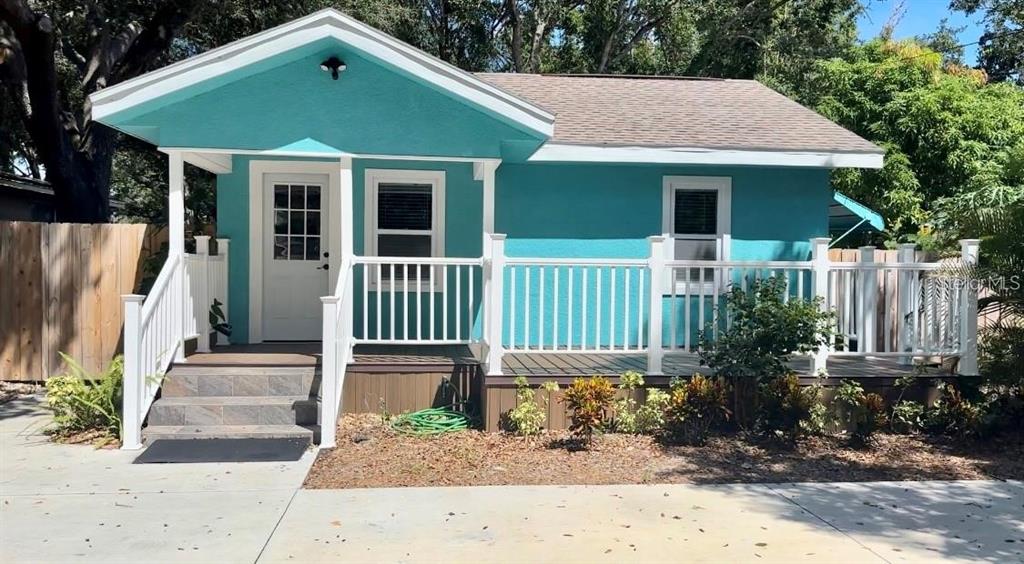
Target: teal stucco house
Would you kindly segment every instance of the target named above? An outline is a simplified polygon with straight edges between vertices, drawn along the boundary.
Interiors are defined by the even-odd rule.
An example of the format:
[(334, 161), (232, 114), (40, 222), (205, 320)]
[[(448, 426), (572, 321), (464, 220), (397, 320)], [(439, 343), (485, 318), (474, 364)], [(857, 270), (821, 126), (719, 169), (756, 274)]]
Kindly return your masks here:
[[(711, 326), (724, 288), (761, 276), (786, 276), (793, 296), (825, 295), (821, 263), (829, 239), (830, 171), (842, 167), (881, 168), (884, 150), (755, 81), (658, 77), (561, 76), (465, 72), (330, 8), (99, 91), (92, 96), (94, 118), (101, 123), (153, 144), (169, 156), (171, 253), (150, 296), (126, 297), (127, 374), (163, 374), (195, 346), (201, 355), (211, 349), (206, 311), (214, 299), (226, 304), (233, 345), (305, 341), (321, 353), (322, 384), (309, 391), (327, 420), (337, 416), (346, 381), (365, 345), (384, 355), (390, 347), (465, 347), (486, 378), (508, 378), (511, 353), (620, 354), (642, 359), (649, 374), (664, 375), (669, 356), (692, 354), (697, 330)], [(195, 254), (184, 249), (183, 167), (188, 163), (216, 174), (218, 252), (211, 254), (203, 237)], [(142, 381), (128, 385), (126, 395), (137, 399), (125, 427), (141, 428), (161, 382)], [(326, 425), (323, 444), (334, 441)]]

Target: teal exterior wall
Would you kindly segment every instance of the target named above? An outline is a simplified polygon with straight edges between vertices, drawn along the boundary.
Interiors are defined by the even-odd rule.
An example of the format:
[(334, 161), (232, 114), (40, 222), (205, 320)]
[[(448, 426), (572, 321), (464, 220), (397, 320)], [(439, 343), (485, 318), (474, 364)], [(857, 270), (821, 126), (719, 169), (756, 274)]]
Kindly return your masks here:
[[(539, 134), (527, 132), (487, 112), (381, 62), (364, 56), (336, 41), (325, 41), (296, 50), (160, 99), (107, 120), (116, 127), (142, 137), (164, 148), (187, 147), (284, 151), (326, 154), (344, 152), (357, 154), (468, 157), (500, 157), (503, 143), (524, 146), (530, 153), (545, 140)], [(340, 54), (348, 66), (337, 82), (318, 67), (327, 56)]]
[[(828, 207), (832, 197), (827, 170), (771, 168), (680, 167), (637, 165), (563, 164), (503, 164), (496, 174), (495, 231), (507, 234), (506, 252), (511, 257), (588, 258), (647, 258), (649, 251), (648, 237), (662, 232), (663, 177), (667, 175), (729, 176), (732, 180), (732, 260), (807, 260), (810, 251), (809, 238), (827, 235)], [(446, 179), (446, 255), (450, 257), (479, 257), (482, 252), (482, 184), (472, 178), (472, 164), (422, 161), (356, 159), (353, 164), (354, 246), (357, 254), (364, 253), (364, 181), (366, 168), (444, 170)], [(603, 273), (601, 301), (593, 288), (596, 274), (589, 273), (592, 289), (585, 296), (578, 273), (570, 292), (567, 269), (559, 270), (559, 341), (579, 344), (583, 330), (579, 314), (583, 300), (589, 304), (587, 343), (610, 343), (613, 330), (615, 344), (640, 342), (639, 322), (645, 319), (647, 306), (638, 294), (639, 270), (630, 272), (632, 292), (627, 309), (622, 297), (623, 271), (617, 273), (618, 302), (612, 308), (609, 272)], [(232, 238), (230, 274), (230, 318), (234, 326), (233, 341), (244, 342), (248, 335), (248, 170), (251, 157), (235, 156), (232, 174), (218, 176), (218, 235)], [(546, 310), (552, 311), (555, 297), (554, 270), (549, 268), (541, 285), (539, 269), (531, 272), (530, 304), (533, 321), (530, 344), (550, 343), (555, 330), (553, 317), (541, 327), (536, 320), (543, 290)], [(413, 337), (417, 323), (427, 335), (429, 300), (434, 299), (436, 330), (442, 317), (440, 294), (412, 294), (406, 304), (396, 301), (396, 317), (400, 319), (404, 309), (424, 311), (424, 319), (412, 321), (409, 332)], [(376, 292), (364, 292), (362, 270), (355, 271), (356, 336), (363, 335), (363, 299), (367, 298), (369, 336), (376, 336)], [(525, 341), (525, 270), (517, 269), (515, 285), (518, 296), (515, 333), (517, 344)], [(472, 330), (479, 337), (482, 282), (475, 268)], [(506, 275), (505, 313), (511, 314), (511, 272)], [(449, 272), (449, 316), (454, 317), (454, 274)], [(469, 294), (469, 269), (463, 271), (460, 292), (464, 300)], [(382, 295), (382, 320), (390, 318), (390, 295)], [(571, 293), (577, 318), (569, 320), (567, 312)], [(666, 296), (664, 324), (667, 339), (670, 323)], [(381, 335), (403, 337), (401, 329), (394, 336), (386, 325)], [(595, 326), (597, 308), (601, 308), (602, 326)], [(513, 334), (508, 321), (504, 330), (507, 341)], [(463, 319), (463, 337), (467, 336), (470, 321)], [(697, 326), (691, 324), (691, 343), (695, 343)], [(712, 316), (710, 299), (706, 303), (706, 320)], [(677, 330), (682, 341), (682, 322), (677, 318)], [(696, 318), (697, 303), (690, 304)]]
[[(506, 252), (511, 257), (553, 257), (640, 259), (650, 256), (648, 237), (662, 233), (663, 180), (665, 176), (724, 176), (732, 178), (731, 260), (808, 260), (811, 238), (828, 234), (828, 209), (832, 196), (827, 169), (788, 168), (575, 164), (505, 164), (497, 171), (495, 232), (507, 233)], [(583, 290), (581, 269), (575, 269), (570, 289), (568, 268), (557, 269), (558, 283), (555, 287), (555, 268), (519, 267), (506, 272), (504, 311), (516, 310), (503, 327), (505, 343), (552, 346), (557, 331), (557, 343), (641, 346), (649, 306), (636, 289), (641, 283), (641, 269), (617, 269), (614, 293), (610, 270), (602, 268), (599, 300), (596, 268), (587, 268), (588, 288)], [(680, 297), (673, 309), (670, 295), (663, 299), (663, 336), (667, 345), (672, 328), (671, 312), (675, 311), (676, 343), (682, 344), (687, 330), (694, 345), (700, 328), (699, 298), (690, 298), (691, 323), (685, 327), (685, 305)], [(714, 319), (713, 300), (707, 297), (704, 302), (705, 323)], [(582, 323), (582, 304), (586, 301), (588, 312), (586, 328)], [(625, 277), (629, 276), (631, 293), (624, 294)], [(570, 299), (573, 303), (573, 319), (568, 316)], [(537, 318), (543, 304), (545, 320)], [(558, 319), (553, 316), (557, 295)], [(527, 298), (527, 269), (530, 278)]]

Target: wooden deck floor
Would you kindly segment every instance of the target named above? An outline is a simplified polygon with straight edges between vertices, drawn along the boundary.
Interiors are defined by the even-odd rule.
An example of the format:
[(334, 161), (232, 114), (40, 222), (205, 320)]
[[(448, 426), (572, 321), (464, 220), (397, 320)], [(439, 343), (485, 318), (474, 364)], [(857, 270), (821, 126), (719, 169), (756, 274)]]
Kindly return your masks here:
[[(512, 353), (504, 355), (503, 370), (505, 377), (524, 376), (542, 378), (568, 378), (594, 375), (615, 376), (629, 370), (646, 373), (647, 366), (645, 354), (609, 354), (531, 353)], [(353, 367), (368, 371), (388, 371), (398, 367), (432, 369), (462, 365), (480, 364), (479, 360), (467, 346), (381, 345), (358, 345), (354, 351), (355, 361)], [(194, 353), (187, 358), (188, 364), (209, 365), (315, 365), (319, 363), (322, 345), (318, 342), (289, 342), (215, 347), (212, 353)], [(913, 367), (901, 364), (896, 358), (870, 357), (866, 358), (832, 357), (828, 363), (829, 374), (833, 379), (850, 378), (895, 378), (913, 372)], [(664, 374), (671, 376), (707, 372), (695, 354), (667, 355), (664, 360)], [(791, 362), (792, 369), (803, 376), (811, 378), (810, 359), (802, 358)], [(949, 375), (949, 369), (930, 364), (925, 371), (932, 375)]]

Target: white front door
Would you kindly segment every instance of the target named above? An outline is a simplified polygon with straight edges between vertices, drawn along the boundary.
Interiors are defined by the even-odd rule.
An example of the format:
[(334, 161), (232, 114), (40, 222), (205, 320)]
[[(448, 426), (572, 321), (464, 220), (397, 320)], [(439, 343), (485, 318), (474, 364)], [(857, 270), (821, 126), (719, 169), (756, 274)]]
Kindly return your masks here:
[(322, 329), (322, 308), (320, 297), (328, 294), (328, 222), (323, 211), (328, 210), (328, 176), (313, 174), (267, 174), (264, 178), (263, 310), (262, 327), (264, 340), (320, 340)]

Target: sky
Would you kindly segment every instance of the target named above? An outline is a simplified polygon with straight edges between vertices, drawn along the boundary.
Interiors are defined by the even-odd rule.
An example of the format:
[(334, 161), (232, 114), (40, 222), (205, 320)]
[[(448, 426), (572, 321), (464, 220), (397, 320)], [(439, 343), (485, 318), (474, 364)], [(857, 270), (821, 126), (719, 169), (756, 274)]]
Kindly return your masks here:
[[(983, 14), (977, 13), (968, 17), (965, 13), (949, 10), (948, 0), (877, 0), (866, 0), (866, 13), (862, 15), (858, 22), (858, 32), (860, 40), (867, 40), (876, 36), (883, 25), (887, 22), (895, 7), (902, 3), (906, 10), (904, 15), (895, 28), (894, 37), (898, 39), (934, 32), (943, 18), (948, 18), (950, 25), (954, 27), (967, 27), (959, 35), (960, 43), (976, 42), (984, 29), (981, 21)], [(977, 45), (965, 46), (965, 61), (969, 64), (975, 63), (977, 56)]]

